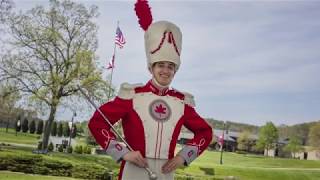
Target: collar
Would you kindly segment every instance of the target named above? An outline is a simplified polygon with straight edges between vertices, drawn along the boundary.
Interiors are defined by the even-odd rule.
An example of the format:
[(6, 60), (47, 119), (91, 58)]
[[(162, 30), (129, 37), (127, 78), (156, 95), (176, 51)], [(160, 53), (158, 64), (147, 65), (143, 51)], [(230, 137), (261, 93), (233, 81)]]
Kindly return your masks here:
[(148, 87), (149, 87), (152, 92), (157, 95), (162, 96), (166, 95), (167, 94), (169, 90), (169, 86), (162, 86), (157, 83), (154, 79), (151, 79), (151, 81), (150, 79), (146, 85)]

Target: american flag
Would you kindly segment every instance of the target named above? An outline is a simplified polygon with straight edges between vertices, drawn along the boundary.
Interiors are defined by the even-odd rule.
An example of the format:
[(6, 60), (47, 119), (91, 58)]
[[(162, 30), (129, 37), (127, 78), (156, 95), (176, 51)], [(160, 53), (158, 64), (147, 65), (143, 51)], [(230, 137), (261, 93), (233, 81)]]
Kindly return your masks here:
[(110, 70), (108, 69), (113, 69), (115, 66), (114, 62), (115, 58), (115, 56), (113, 55), (111, 60), (108, 64), (107, 69)]
[(118, 26), (116, 30), (115, 44), (117, 45), (121, 48), (123, 48), (123, 47), (126, 42), (122, 32)]

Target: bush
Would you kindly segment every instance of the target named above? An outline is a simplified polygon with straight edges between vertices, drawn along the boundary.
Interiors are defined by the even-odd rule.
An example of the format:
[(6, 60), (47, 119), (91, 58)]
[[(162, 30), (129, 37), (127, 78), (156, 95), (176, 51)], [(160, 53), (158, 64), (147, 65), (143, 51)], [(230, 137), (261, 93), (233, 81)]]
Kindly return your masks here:
[(58, 147), (58, 151), (61, 152), (63, 152), (64, 148), (63, 150), (63, 145), (59, 145)]
[(241, 154), (247, 154), (247, 152), (245, 151), (237, 150), (236, 153)]
[(84, 153), (83, 152), (83, 149), (81, 145), (76, 145), (74, 152), (80, 154)]
[(71, 176), (72, 172), (72, 168), (73, 168), (72, 164), (67, 162), (57, 161), (51, 160), (49, 161), (45, 160), (47, 161), (43, 161), (42, 164), (43, 167), (47, 167), (49, 170), (49, 174), (55, 176)]
[(74, 152), (73, 151), (73, 150), (72, 146), (68, 146), (67, 148), (67, 152), (70, 153)]
[[(20, 155), (6, 155), (0, 154), (0, 170), (7, 170), (11, 171), (28, 173), (33, 174), (37, 174), (58, 176), (71, 177), (85, 179), (111, 179), (112, 174), (109, 169), (104, 167), (100, 165), (92, 164), (79, 164), (73, 165), (68, 162), (60, 161), (44, 158), (43, 156), (22, 154)], [(117, 174), (112, 175), (116, 176)]]
[(75, 165), (72, 171), (72, 177), (76, 178), (87, 179), (110, 179), (109, 170), (97, 165), (93, 164), (78, 164), (80, 165)]
[(40, 150), (42, 149), (42, 141), (38, 142), (38, 144), (37, 149)]
[[(5, 163), (8, 163), (6, 167), (3, 168), (3, 170), (7, 170), (15, 172), (33, 173), (33, 165), (37, 164), (42, 161), (42, 157), (38, 156), (23, 156), (19, 155), (17, 156), (8, 156), (5, 161)], [(2, 157), (1, 158), (2, 160)]]
[(50, 142), (48, 146), (48, 151), (51, 152), (53, 151), (54, 147), (52, 142)]
[(91, 154), (91, 148), (88, 146), (84, 146), (83, 149), (83, 153), (87, 154)]

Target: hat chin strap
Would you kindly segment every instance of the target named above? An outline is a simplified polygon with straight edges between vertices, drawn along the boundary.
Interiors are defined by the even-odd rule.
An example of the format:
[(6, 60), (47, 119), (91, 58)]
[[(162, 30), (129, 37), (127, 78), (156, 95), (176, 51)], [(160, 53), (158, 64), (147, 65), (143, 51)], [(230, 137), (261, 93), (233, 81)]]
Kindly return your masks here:
[(152, 83), (158, 88), (161, 90), (164, 89), (169, 88), (169, 85), (165, 86), (164, 86), (159, 83), (158, 82), (153, 76), (152, 81)]

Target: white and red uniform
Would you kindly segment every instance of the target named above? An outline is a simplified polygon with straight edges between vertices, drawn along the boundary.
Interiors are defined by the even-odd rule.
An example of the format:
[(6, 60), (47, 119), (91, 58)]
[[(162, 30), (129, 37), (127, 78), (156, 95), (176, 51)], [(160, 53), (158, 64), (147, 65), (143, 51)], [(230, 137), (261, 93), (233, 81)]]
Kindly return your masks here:
[[(161, 174), (161, 167), (167, 160), (173, 158), (178, 137), (182, 126), (184, 126), (194, 133), (194, 138), (189, 141), (182, 149), (179, 153), (185, 160), (186, 164), (189, 164), (207, 148), (212, 138), (212, 129), (206, 122), (206, 121), (197, 114), (193, 106), (193, 99), (191, 95), (186, 93), (182, 93), (176, 90), (167, 88), (161, 91), (157, 87), (153, 85), (151, 80), (145, 85), (138, 85), (122, 84), (118, 96), (113, 100), (101, 106), (100, 109), (113, 125), (122, 118), (122, 125), (125, 139), (132, 148), (136, 151), (140, 151), (143, 157), (147, 158), (149, 168), (156, 173), (159, 179), (173, 179), (173, 173), (165, 174)], [(95, 112), (88, 125), (91, 132), (97, 141), (106, 151), (110, 155), (117, 161), (121, 160), (122, 156), (126, 154), (128, 150), (123, 144), (118, 142), (115, 137), (109, 126), (97, 111)], [(119, 177), (119, 179), (149, 179), (146, 171), (128, 162), (122, 161)]]

